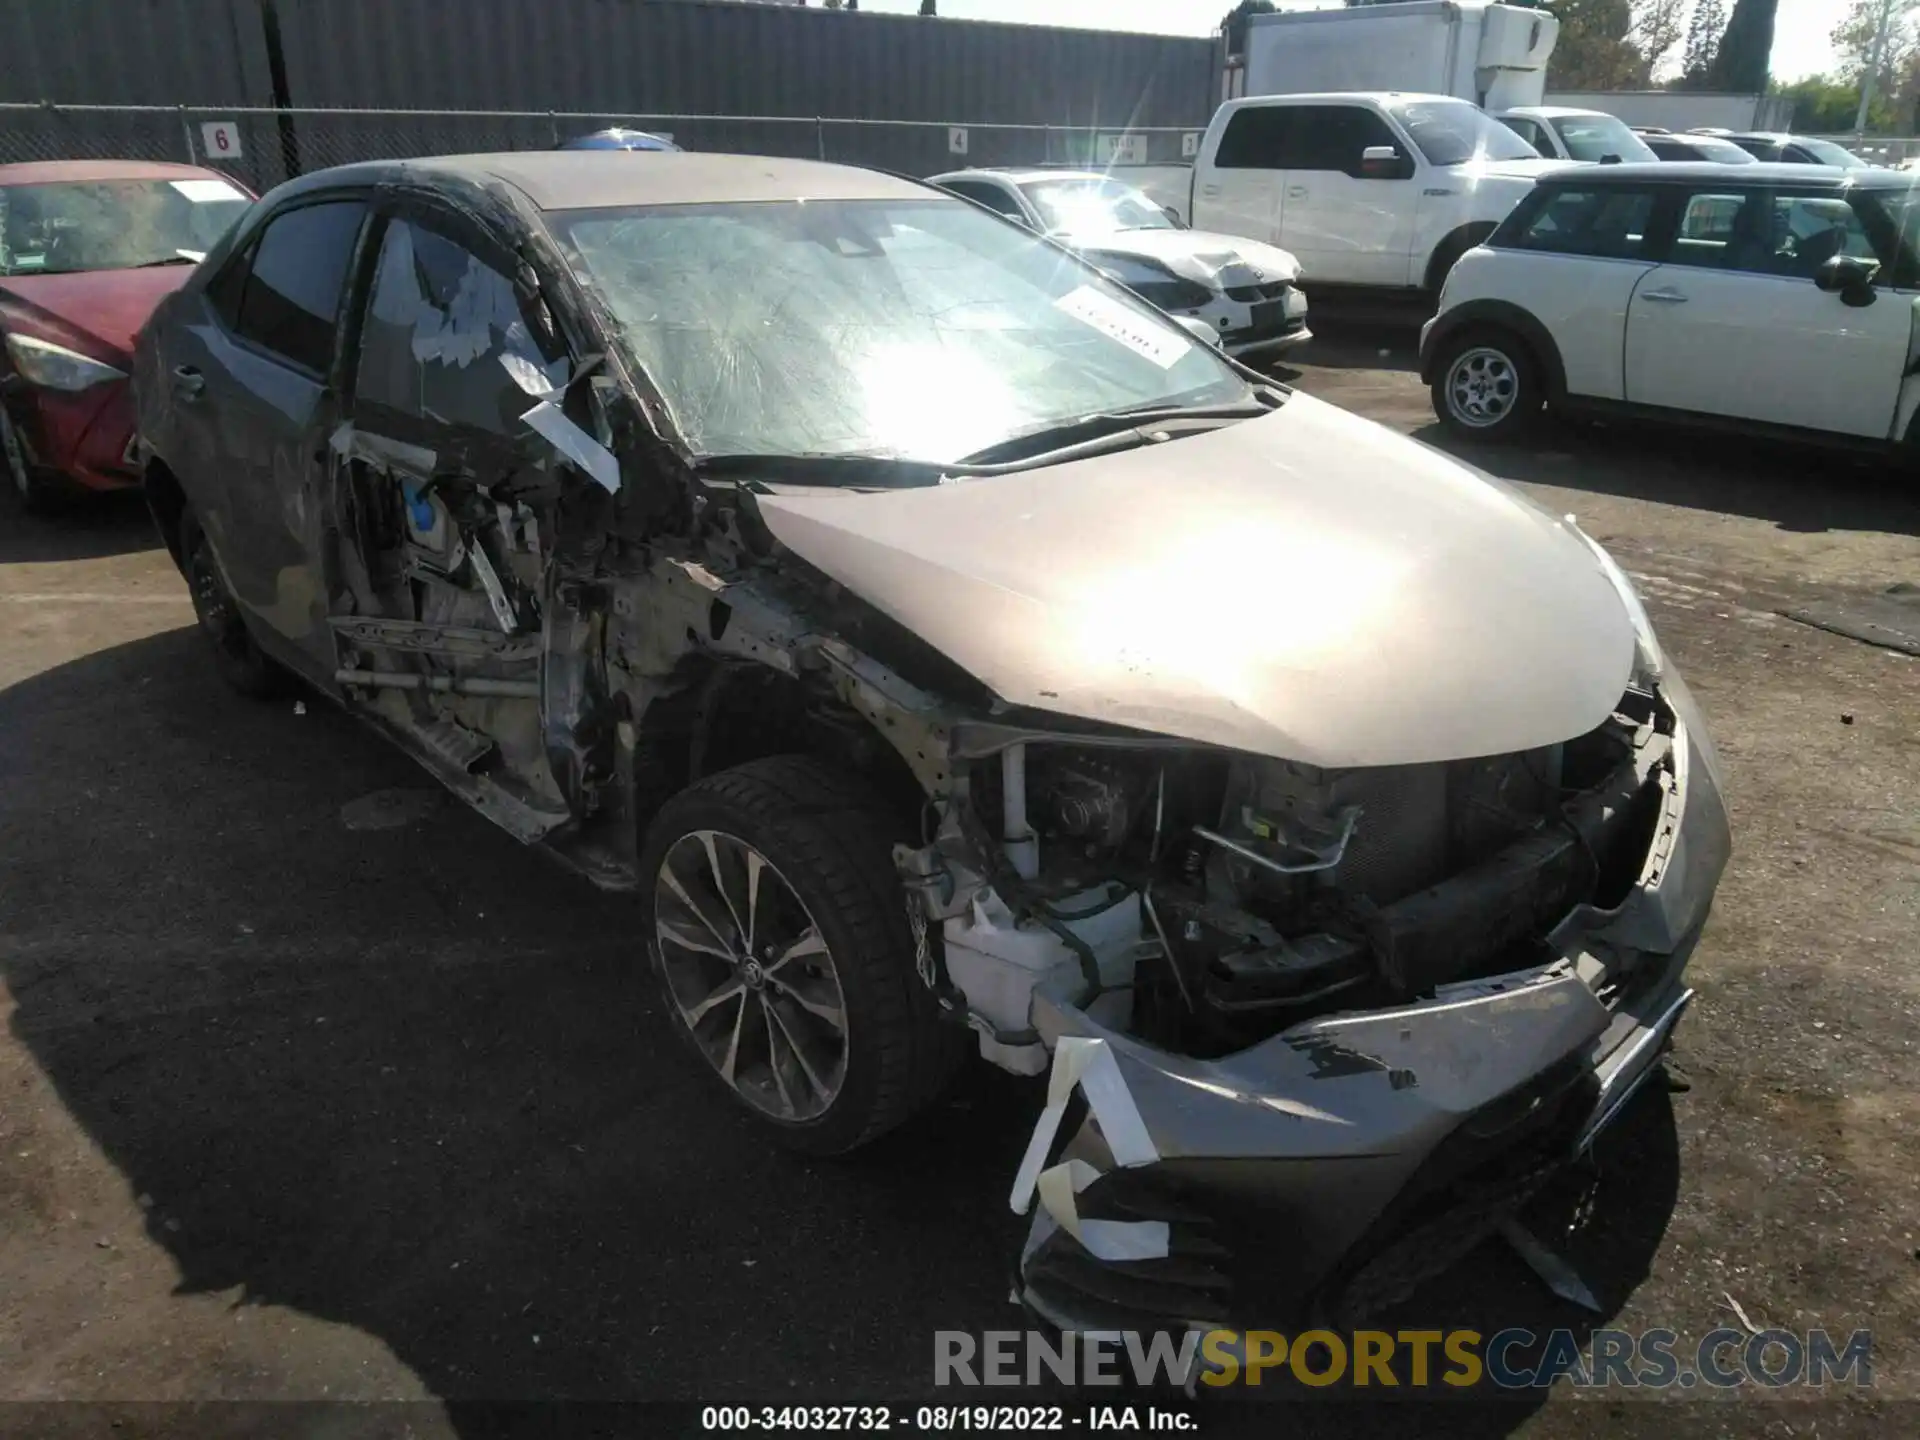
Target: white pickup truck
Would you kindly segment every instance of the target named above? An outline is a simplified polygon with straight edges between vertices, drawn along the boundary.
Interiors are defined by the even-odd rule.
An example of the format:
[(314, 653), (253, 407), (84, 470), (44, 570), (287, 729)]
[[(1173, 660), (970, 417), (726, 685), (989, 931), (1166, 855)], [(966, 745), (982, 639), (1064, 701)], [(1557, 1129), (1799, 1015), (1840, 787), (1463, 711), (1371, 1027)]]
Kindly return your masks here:
[(1444, 96), (1382, 92), (1250, 96), (1221, 105), (1203, 136), (1185, 197), (1157, 186), (1155, 196), (1195, 228), (1244, 236), (1291, 251), (1300, 262), (1303, 285), (1311, 292), (1343, 287), (1435, 296), (1455, 259), (1486, 238), (1540, 176), (1567, 164), (1544, 159), (1519, 135), (1470, 102)]

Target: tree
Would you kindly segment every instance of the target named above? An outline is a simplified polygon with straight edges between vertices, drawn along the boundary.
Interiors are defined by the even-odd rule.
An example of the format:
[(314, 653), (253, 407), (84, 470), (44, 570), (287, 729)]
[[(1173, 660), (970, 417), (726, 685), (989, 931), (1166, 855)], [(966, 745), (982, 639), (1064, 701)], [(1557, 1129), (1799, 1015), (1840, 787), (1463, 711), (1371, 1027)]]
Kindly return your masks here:
[(1551, 61), (1555, 85), (1571, 90), (1611, 90), (1632, 88), (1644, 82), (1645, 67), (1640, 54), (1629, 38), (1633, 20), (1630, 0), (1562, 0), (1554, 9), (1562, 24)]
[(921, 0), (919, 15), (926, 17), (936, 17), (936, 0)]
[(1710, 88), (1741, 94), (1761, 93), (1766, 89), (1779, 0), (1735, 0), (1733, 12), (1720, 39), (1709, 72)]
[[(1852, 129), (1857, 113), (1859, 86), (1837, 76), (1819, 74), (1781, 87), (1778, 93), (1793, 105), (1793, 125), (1796, 130), (1816, 134), (1841, 133)], [(1901, 128), (1896, 117), (1903, 113), (1898, 107), (1895, 94), (1890, 90), (1877, 92), (1869, 117), (1868, 130), (1885, 133)]]
[(1687, 0), (1638, 0), (1634, 8), (1632, 28), (1630, 34), (1631, 42), (1639, 52), (1647, 70), (1646, 83), (1650, 83), (1653, 74), (1659, 71), (1670, 53), (1681, 40), (1684, 31), (1683, 18), (1687, 8)]
[(1705, 89), (1725, 25), (1725, 14), (1722, 0), (1695, 0), (1687, 29), (1682, 64), (1682, 86), (1689, 89)]
[(1225, 38), (1226, 53), (1230, 55), (1243, 55), (1245, 51), (1245, 39), (1248, 17), (1254, 14), (1274, 13), (1276, 7), (1272, 0), (1239, 0), (1238, 4), (1223, 17), (1220, 28)]
[[(1835, 130), (1852, 130), (1858, 110), (1860, 94), (1872, 71), (1873, 102), (1867, 120), (1867, 128), (1882, 131), (1906, 128), (1896, 117), (1912, 118), (1916, 99), (1920, 94), (1920, 16), (1920, 0), (1855, 0), (1832, 34), (1832, 41), (1841, 63), (1838, 78), (1852, 93), (1852, 109)], [(1880, 48), (1877, 66), (1873, 63), (1875, 41), (1884, 8), (1887, 18), (1886, 34)]]
[(1640, 89), (1650, 83), (1652, 72), (1680, 39), (1680, 15), (1686, 0), (1560, 0), (1551, 7), (1562, 25), (1550, 65), (1556, 88), (1572, 90)]

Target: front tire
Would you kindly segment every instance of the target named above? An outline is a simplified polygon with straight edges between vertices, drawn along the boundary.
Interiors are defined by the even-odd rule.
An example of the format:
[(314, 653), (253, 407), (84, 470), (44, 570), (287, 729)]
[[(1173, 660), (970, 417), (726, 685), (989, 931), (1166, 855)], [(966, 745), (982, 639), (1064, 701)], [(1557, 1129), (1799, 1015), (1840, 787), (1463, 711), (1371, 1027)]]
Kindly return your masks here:
[(1521, 435), (1536, 419), (1544, 403), (1538, 366), (1528, 348), (1511, 331), (1483, 328), (1465, 332), (1448, 343), (1435, 368), (1430, 393), (1435, 414), (1447, 428), (1460, 438), (1483, 441), (1506, 441)]
[(258, 646), (247, 629), (238, 605), (219, 570), (208, 538), (191, 510), (184, 512), (181, 519), (181, 546), (182, 566), (202, 634), (208, 639), (220, 677), (238, 693), (254, 699), (270, 698), (280, 691), (282, 673)]
[(44, 515), (53, 512), (69, 495), (58, 478), (34, 466), (27, 455), (25, 444), (4, 406), (0, 406), (0, 468), (4, 469), (7, 481), (22, 506), (28, 513)]
[(967, 1030), (942, 1020), (932, 994), (917, 976), (907, 901), (890, 858), (895, 825), (859, 782), (805, 756), (775, 756), (711, 775), (666, 802), (648, 829), (640, 871), (648, 951), (670, 1023), (745, 1110), (782, 1146), (824, 1156), (852, 1151), (904, 1122), (939, 1097), (963, 1057)]

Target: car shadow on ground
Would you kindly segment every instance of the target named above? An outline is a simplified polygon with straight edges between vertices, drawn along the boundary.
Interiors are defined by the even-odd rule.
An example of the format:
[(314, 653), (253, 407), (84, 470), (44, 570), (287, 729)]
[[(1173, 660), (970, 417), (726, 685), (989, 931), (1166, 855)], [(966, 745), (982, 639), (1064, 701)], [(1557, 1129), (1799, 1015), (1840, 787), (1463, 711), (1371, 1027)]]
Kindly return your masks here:
[(1507, 479), (1761, 519), (1792, 532), (1869, 531), (1920, 536), (1920, 465), (1757, 437), (1715, 434), (1643, 422), (1600, 423), (1558, 419), (1549, 414), (1523, 444), (1477, 444), (1457, 437), (1436, 422), (1415, 431), (1413, 436)]
[(1281, 354), (1262, 367), (1287, 384), (1301, 376), (1301, 363), (1328, 369), (1413, 372), (1418, 370), (1418, 323), (1343, 318), (1336, 313), (1323, 316), (1316, 311), (1310, 317), (1314, 338)]
[(107, 557), (157, 548), (161, 543), (141, 493), (135, 490), (76, 496), (45, 515), (27, 514), (11, 487), (0, 486), (0, 565), (68, 561)]
[[(191, 629), (97, 653), (0, 691), (0, 852), (8, 856), (12, 943), (0, 949), (0, 972), (16, 1002), (11, 1031), (140, 1201), (146, 1233), (177, 1264), (182, 1293), (236, 1292), (235, 1304), (286, 1306), (375, 1335), (437, 1396), (466, 1402), (617, 1398), (835, 1402), (928, 1398), (936, 1331), (1018, 1328), (1007, 1285), (1024, 1226), (1005, 1199), (1039, 1102), (1036, 1087), (980, 1068), (954, 1098), (906, 1131), (844, 1162), (806, 1162), (769, 1149), (670, 1040), (643, 970), (631, 901), (595, 891), (458, 806), (398, 753), (323, 703), (246, 703), (221, 691)], [(1678, 1186), (1671, 1116), (1649, 1101), (1605, 1141), (1599, 1218), (1562, 1243), (1611, 1313), (1650, 1267)], [(1582, 1325), (1500, 1246), (1486, 1246), (1401, 1306), (1392, 1325)], [(385, 829), (347, 829), (342, 806), (396, 788), (417, 799), (376, 813), (412, 819)], [(1499, 1407), (1462, 1433), (1504, 1432), (1538, 1402)], [(52, 1213), (54, 1180), (24, 1174), (25, 1212)], [(480, 1435), (495, 1418), (485, 1406), (454, 1406), (454, 1424)], [(218, 1364), (173, 1346), (166, 1374)]]

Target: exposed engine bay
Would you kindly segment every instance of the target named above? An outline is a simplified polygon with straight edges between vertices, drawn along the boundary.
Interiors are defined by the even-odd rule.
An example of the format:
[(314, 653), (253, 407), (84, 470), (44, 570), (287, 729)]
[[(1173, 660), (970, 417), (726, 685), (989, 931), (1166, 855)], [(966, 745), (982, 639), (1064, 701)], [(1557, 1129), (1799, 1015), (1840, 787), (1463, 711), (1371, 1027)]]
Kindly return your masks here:
[(1553, 926), (1579, 903), (1616, 904), (1642, 870), (1671, 772), (1669, 740), (1652, 697), (1631, 692), (1605, 724), (1567, 744), (1524, 753), (1433, 764), (1328, 771), (1279, 760), (1161, 744), (1132, 750), (1116, 738), (1031, 735), (980, 756), (947, 824), (977, 853), (995, 849), (990, 875), (971, 874), (939, 845), (901, 857), (939, 923), (946, 973), (965, 999), (986, 1056), (1015, 1071), (1038, 1072), (1048, 1060), (1029, 1013), (1035, 989), (1061, 987), (1102, 1020), (1159, 1047), (1199, 1056), (1226, 1054), (1320, 1013), (1403, 1003), (1455, 982), (1518, 969), (1540, 959)]

